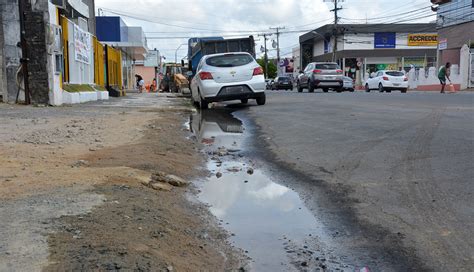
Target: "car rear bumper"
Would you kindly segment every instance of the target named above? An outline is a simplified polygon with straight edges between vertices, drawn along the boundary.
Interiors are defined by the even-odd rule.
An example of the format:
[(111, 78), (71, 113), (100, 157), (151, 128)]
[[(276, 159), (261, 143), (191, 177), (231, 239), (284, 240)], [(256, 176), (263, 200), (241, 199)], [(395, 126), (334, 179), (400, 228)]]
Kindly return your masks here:
[(385, 90), (386, 89), (395, 89), (393, 90), (400, 89), (407, 89), (408, 87), (408, 82), (398, 83), (387, 82), (383, 82), (382, 84)]
[(218, 95), (210, 97), (206, 97), (204, 101), (211, 102), (217, 102), (234, 100), (251, 99), (255, 99), (260, 98), (265, 96), (265, 92), (264, 91), (258, 92), (248, 91), (250, 92), (238, 93), (229, 93), (219, 92)]
[(232, 83), (218, 83), (213, 80), (200, 81), (199, 87), (200, 91), (202, 97), (206, 99), (218, 96), (219, 95), (224, 95), (220, 92), (225, 88), (240, 86), (245, 86), (249, 89), (254, 93), (263, 92), (265, 91), (266, 85), (263, 76), (256, 76), (251, 79), (247, 81), (236, 82)]
[(312, 85), (317, 88), (318, 87), (338, 88), (342, 88), (343, 86), (343, 81), (335, 80), (313, 80)]

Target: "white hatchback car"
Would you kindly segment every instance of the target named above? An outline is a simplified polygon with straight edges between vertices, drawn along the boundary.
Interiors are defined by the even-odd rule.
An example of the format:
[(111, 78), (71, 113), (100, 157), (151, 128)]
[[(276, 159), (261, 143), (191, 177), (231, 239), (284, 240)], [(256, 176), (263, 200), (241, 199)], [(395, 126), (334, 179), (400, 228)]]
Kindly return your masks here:
[(408, 88), (408, 79), (402, 71), (381, 70), (374, 73), (367, 80), (365, 84), (365, 88), (366, 92), (370, 92), (370, 90), (379, 90), (379, 92), (390, 92), (393, 90), (399, 90), (403, 93), (406, 93)]
[(250, 54), (243, 52), (237, 52), (235, 53), (228, 53), (207, 55), (202, 58), (198, 65), (196, 74), (193, 78), (190, 85), (193, 103), (203, 109), (208, 108), (208, 103), (213, 102), (235, 100), (239, 100), (244, 104), (248, 102), (248, 99), (256, 99), (257, 105), (264, 105), (266, 101), (265, 90), (266, 85), (263, 73), (263, 69), (261, 67)]

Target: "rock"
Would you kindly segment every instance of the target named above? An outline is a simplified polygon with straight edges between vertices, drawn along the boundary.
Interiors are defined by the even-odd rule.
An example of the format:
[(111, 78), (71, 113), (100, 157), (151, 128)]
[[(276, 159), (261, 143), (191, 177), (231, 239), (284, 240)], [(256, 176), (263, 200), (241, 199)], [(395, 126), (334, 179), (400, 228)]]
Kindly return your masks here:
[(227, 168), (227, 171), (232, 172), (238, 172), (242, 171), (242, 169), (238, 167), (230, 167), (232, 168)]
[(301, 263), (301, 266), (306, 267), (308, 266), (308, 263), (305, 261)]
[(88, 150), (93, 152), (98, 150), (95, 148), (88, 148), (90, 149)]
[(159, 182), (155, 182), (157, 183), (152, 183), (151, 182), (150, 187), (155, 190), (170, 191), (172, 190), (172, 186), (170, 184)]
[(218, 178), (222, 177), (222, 173), (221, 172), (217, 172), (216, 175), (217, 179)]
[(166, 182), (170, 184), (177, 187), (184, 187), (189, 185), (189, 182), (181, 178), (174, 175), (169, 175), (168, 174)]
[(247, 171), (248, 174), (251, 175), (254, 173), (254, 169), (253, 168), (249, 168)]
[(88, 165), (88, 161), (84, 160), (79, 160), (77, 161), (70, 166), (75, 167), (87, 166)]
[(170, 272), (174, 271), (174, 270), (173, 266), (170, 265), (166, 267), (167, 271)]

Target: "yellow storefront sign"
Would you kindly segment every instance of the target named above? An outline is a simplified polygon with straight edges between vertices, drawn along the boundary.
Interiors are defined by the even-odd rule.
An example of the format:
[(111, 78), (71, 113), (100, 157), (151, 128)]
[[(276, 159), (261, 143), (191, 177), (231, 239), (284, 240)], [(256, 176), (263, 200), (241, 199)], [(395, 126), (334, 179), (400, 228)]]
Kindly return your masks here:
[(436, 34), (408, 34), (408, 46), (437, 46), (438, 44), (438, 35)]

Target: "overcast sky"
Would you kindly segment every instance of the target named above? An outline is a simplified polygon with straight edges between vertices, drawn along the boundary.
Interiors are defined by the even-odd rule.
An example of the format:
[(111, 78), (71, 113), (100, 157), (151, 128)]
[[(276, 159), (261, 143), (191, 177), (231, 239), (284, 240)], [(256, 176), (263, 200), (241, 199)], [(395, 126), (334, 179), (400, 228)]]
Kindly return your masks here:
[[(333, 21), (334, 15), (329, 10), (333, 8), (333, 3), (325, 3), (321, 0), (172, 0), (137, 0), (133, 1), (125, 0), (96, 0), (96, 9), (103, 8), (104, 14), (108, 16), (120, 14), (124, 21), (130, 26), (142, 26), (148, 38), (148, 45), (150, 49), (157, 48), (170, 61), (174, 61), (176, 48), (181, 44), (187, 43), (188, 37), (215, 36), (247, 36), (254, 33), (255, 39), (259, 39), (257, 51), (263, 43), (263, 37), (257, 37), (257, 33), (272, 32), (269, 28), (278, 26), (285, 27), (284, 31), (300, 31), (313, 29)], [(430, 2), (426, 0), (347, 0), (339, 5), (344, 8), (340, 13), (342, 23), (365, 23), (365, 17), (369, 23), (373, 22), (377, 23), (401, 21), (406, 23), (431, 21), (435, 17), (419, 18), (430, 14), (429, 9)], [(292, 47), (298, 46), (298, 37), (305, 32), (281, 34), (280, 44), (282, 56), (291, 56)], [(178, 53), (178, 59), (185, 57), (187, 53), (186, 46), (182, 46)], [(276, 57), (276, 51), (272, 50), (268, 55)], [(153, 39), (153, 37), (161, 37), (166, 39)], [(408, 14), (400, 13), (411, 12)]]

